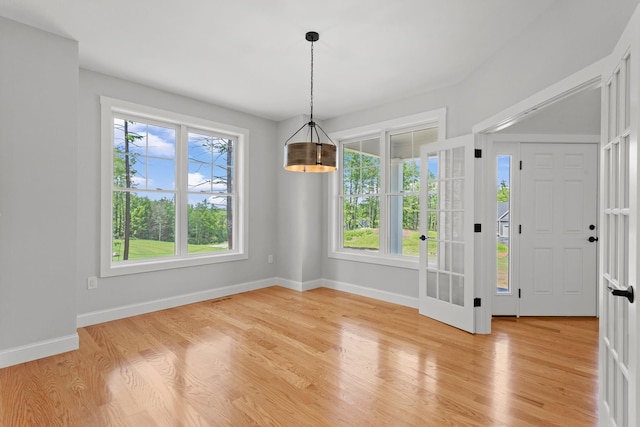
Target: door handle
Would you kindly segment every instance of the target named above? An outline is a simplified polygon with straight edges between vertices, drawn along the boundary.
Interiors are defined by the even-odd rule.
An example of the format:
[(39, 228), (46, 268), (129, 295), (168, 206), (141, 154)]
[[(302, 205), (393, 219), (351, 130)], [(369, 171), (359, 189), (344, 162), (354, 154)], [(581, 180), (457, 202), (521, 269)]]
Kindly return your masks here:
[(588, 239), (589, 242), (594, 242), (599, 240), (598, 237), (590, 236)]
[(425, 241), (427, 238), (424, 234), (420, 236), (419, 239), (423, 241)]
[(612, 287), (607, 288), (611, 291), (612, 295), (617, 296), (626, 297), (630, 303), (634, 303), (634, 293), (633, 286), (629, 286), (626, 290), (618, 289), (616, 289)]

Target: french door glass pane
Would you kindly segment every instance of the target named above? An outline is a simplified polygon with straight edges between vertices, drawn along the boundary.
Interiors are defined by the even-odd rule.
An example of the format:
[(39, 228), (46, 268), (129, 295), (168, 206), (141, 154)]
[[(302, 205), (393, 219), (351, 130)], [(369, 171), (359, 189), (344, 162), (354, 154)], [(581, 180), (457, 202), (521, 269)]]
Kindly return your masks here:
[(428, 154), (427, 201), (427, 228), (429, 235), (427, 254), (427, 296), (448, 303), (464, 307), (465, 294), (464, 283), (465, 264), (464, 225), (465, 216), (464, 205), (464, 191), (465, 156), (464, 148), (449, 149)]
[(453, 275), (452, 278), (452, 284), (451, 288), (452, 298), (452, 303), (459, 306), (464, 306), (464, 280), (463, 276)]

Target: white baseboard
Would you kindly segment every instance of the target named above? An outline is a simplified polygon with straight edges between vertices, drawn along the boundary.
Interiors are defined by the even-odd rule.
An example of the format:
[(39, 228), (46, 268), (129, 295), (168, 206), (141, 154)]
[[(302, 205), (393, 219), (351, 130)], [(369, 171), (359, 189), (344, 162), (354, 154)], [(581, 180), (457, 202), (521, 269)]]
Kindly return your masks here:
[(279, 278), (273, 279), (273, 284), (281, 286), (289, 289), (294, 290), (301, 292), (325, 286), (324, 285), (324, 280), (320, 279), (304, 282), (293, 281), (291, 280)]
[(235, 285), (161, 299), (82, 314), (77, 316), (77, 327), (83, 327), (128, 317), (218, 298), (272, 286), (279, 286), (301, 292), (322, 287), (343, 291), (413, 308), (418, 308), (418, 298), (398, 294), (350, 284), (342, 282), (319, 279), (305, 282), (301, 282), (279, 278), (272, 278), (259, 281)]
[(192, 293), (134, 304), (81, 314), (77, 316), (77, 327), (83, 327), (156, 311), (209, 300), (272, 286), (276, 284), (275, 279), (264, 280), (229, 286), (198, 292)]
[(79, 349), (79, 337), (77, 333), (57, 338), (46, 340), (22, 346), (10, 348), (6, 350), (0, 351), (0, 368), (11, 366), (50, 356)]
[(383, 291), (342, 282), (328, 280), (324, 280), (323, 286), (327, 288), (333, 289), (384, 301), (417, 309), (419, 306), (419, 302), (417, 297), (411, 297), (386, 291)]

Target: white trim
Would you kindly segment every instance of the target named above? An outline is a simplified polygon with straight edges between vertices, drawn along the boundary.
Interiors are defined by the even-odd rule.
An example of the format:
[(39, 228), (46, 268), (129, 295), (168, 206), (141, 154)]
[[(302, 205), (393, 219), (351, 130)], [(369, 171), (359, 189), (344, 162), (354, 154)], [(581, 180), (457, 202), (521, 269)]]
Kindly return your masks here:
[(177, 268), (189, 267), (244, 260), (248, 259), (248, 254), (246, 250), (244, 253), (229, 252), (225, 253), (217, 254), (192, 255), (183, 257), (170, 257), (147, 260), (143, 262), (133, 260), (130, 264), (123, 260), (119, 264), (110, 265), (107, 271), (101, 269), (100, 273), (100, 277), (110, 277), (129, 274), (133, 274)]
[(62, 353), (79, 349), (79, 337), (77, 333), (69, 335), (16, 347), (0, 351), (0, 368), (3, 368)]
[(411, 257), (392, 254), (380, 255), (376, 255), (364, 253), (357, 253), (356, 250), (350, 250), (346, 249), (341, 251), (329, 251), (328, 257), (338, 259), (355, 262), (368, 263), (387, 266), (417, 270), (419, 269), (419, 261), (418, 257), (413, 257), (416, 259), (409, 259)]
[(275, 285), (273, 278), (264, 280), (228, 286), (199, 292), (191, 293), (165, 298), (101, 310), (83, 314), (77, 315), (77, 327), (82, 327), (106, 322), (124, 318), (194, 303), (260, 289)]
[(564, 135), (542, 134), (492, 134), (492, 142), (502, 142), (545, 143), (563, 143), (568, 144), (572, 143), (587, 144), (600, 144), (600, 135), (598, 134), (591, 135), (587, 134), (583, 135)]
[[(107, 277), (226, 262), (248, 259), (248, 195), (247, 158), (249, 139), (249, 130), (208, 120), (117, 99), (101, 96), (101, 170), (101, 219), (100, 242), (100, 277)], [(227, 135), (236, 139), (234, 174), (235, 186), (233, 207), (236, 216), (233, 232), (234, 248), (230, 251), (168, 257), (145, 260), (136, 260), (113, 263), (111, 255), (112, 220), (113, 140), (113, 126), (112, 122), (114, 113), (129, 115), (148, 120), (172, 124), (183, 131), (192, 129)], [(176, 234), (181, 241), (176, 241), (177, 246), (185, 242), (187, 237), (183, 235), (187, 225), (183, 225), (183, 230), (176, 229)], [(184, 172), (181, 160), (182, 153), (176, 153), (176, 161), (179, 171)], [(182, 180), (180, 172), (176, 177), (176, 184), (178, 189)], [(185, 132), (179, 132), (183, 139), (182, 146), (186, 140)], [(176, 200), (176, 214), (178, 214), (180, 200)], [(181, 193), (176, 188), (176, 195)]]
[(324, 287), (370, 298), (404, 306), (417, 309), (418, 307), (418, 298), (380, 290), (360, 286), (331, 280), (324, 280)]
[(358, 127), (329, 133), (333, 141), (339, 140), (355, 138), (367, 135), (391, 131), (402, 128), (437, 122), (439, 124), (438, 135), (439, 140), (446, 139), (446, 108), (442, 108), (433, 110), (374, 123)]
[[(77, 324), (78, 328), (148, 313), (242, 293), (274, 286), (278, 286), (300, 292), (324, 287), (409, 307), (418, 309), (418, 298), (341, 282), (321, 279), (304, 282), (295, 281), (274, 277), (274, 278), (234, 285), (198, 292), (118, 307), (77, 315)], [(2, 353), (0, 353), (0, 363), (2, 360)]]
[(287, 279), (279, 278), (274, 278), (274, 285), (279, 286), (285, 287), (285, 288), (301, 292), (323, 287), (324, 283), (323, 279), (318, 279), (310, 281), (304, 282), (295, 281)]
[(132, 115), (139, 117), (166, 122), (179, 122), (189, 127), (193, 127), (236, 136), (250, 132), (246, 129), (210, 120), (187, 115), (131, 102), (108, 97), (106, 96), (100, 96), (100, 101), (101, 105), (109, 110)]

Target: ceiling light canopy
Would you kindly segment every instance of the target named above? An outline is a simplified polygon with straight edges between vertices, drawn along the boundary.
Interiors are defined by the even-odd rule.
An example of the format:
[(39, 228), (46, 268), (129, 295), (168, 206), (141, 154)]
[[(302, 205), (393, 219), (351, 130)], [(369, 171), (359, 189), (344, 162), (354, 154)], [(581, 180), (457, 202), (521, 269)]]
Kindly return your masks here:
[(301, 126), (285, 143), (284, 152), (284, 166), (285, 170), (297, 172), (330, 172), (336, 170), (336, 145), (326, 133), (313, 119), (313, 62), (314, 58), (313, 53), (314, 42), (319, 41), (319, 34), (316, 32), (307, 32), (305, 36), (306, 40), (311, 42), (311, 74), (310, 107), (310, 121)]

